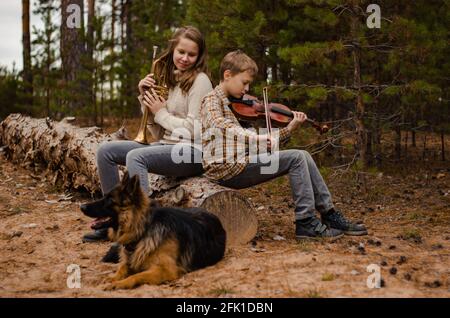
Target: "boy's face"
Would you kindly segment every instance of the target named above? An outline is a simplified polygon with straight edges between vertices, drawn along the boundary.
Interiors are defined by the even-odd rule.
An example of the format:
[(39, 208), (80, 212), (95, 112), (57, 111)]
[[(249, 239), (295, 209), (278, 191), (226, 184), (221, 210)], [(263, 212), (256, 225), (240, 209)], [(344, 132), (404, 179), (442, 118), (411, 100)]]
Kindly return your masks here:
[(233, 75), (228, 69), (224, 73), (224, 77), (223, 86), (226, 91), (225, 93), (230, 96), (230, 95), (236, 98), (242, 98), (244, 94), (246, 94), (249, 90), (249, 86), (253, 79), (250, 73), (246, 71)]

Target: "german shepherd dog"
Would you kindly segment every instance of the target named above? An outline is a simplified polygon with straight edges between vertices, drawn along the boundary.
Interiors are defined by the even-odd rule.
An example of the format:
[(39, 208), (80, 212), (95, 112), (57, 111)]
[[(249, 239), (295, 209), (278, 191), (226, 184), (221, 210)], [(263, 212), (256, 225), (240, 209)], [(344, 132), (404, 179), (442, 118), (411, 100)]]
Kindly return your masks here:
[(121, 244), (120, 259), (119, 267), (115, 275), (111, 277), (112, 283), (104, 289), (128, 289), (136, 287), (142, 284), (158, 284), (176, 279), (185, 273), (215, 264), (223, 258), (226, 244), (226, 233), (219, 219), (214, 215), (201, 208), (192, 208), (186, 209), (171, 207), (160, 207), (148, 198), (141, 189), (138, 176), (129, 177), (127, 172), (122, 181), (110, 192), (101, 199), (91, 203), (81, 205), (82, 212), (87, 216), (94, 218), (109, 218), (108, 225), (108, 235), (111, 240)]

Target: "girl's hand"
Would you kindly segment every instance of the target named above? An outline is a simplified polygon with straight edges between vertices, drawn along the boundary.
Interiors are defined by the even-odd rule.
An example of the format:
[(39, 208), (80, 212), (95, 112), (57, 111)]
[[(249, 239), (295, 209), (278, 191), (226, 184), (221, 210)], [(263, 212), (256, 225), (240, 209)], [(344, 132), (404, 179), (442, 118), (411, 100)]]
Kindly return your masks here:
[(306, 113), (293, 111), (292, 112), (294, 116), (294, 117), (291, 121), (287, 126), (288, 130), (291, 132), (304, 122), (306, 121), (307, 117)]
[(155, 76), (153, 74), (149, 74), (139, 82), (138, 87), (140, 94), (143, 95), (145, 91), (151, 88), (156, 85), (156, 82), (153, 77)]
[(167, 103), (165, 99), (157, 94), (151, 87), (150, 90), (146, 90), (143, 95), (143, 102), (144, 106), (148, 107), (149, 110), (154, 114), (155, 114), (161, 109), (165, 107)]

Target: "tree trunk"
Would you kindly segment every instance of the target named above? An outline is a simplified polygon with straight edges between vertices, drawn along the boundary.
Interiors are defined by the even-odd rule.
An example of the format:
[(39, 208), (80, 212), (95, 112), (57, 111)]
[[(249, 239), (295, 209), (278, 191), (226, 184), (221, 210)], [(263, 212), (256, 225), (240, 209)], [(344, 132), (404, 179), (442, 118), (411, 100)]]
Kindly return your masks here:
[(424, 131), (423, 138), (423, 145), (422, 160), (425, 160), (427, 149), (426, 144), (427, 136), (426, 131)]
[(86, 44), (88, 60), (93, 58), (94, 38), (94, 28), (95, 8), (95, 0), (88, 0), (88, 18), (87, 29)]
[[(123, 56), (125, 51), (125, 29), (126, 17), (127, 5), (125, 0), (121, 0), (120, 19), (120, 45), (121, 59), (120, 63), (123, 64), (123, 60), (124, 60)], [(123, 72), (119, 72), (120, 91), (118, 97), (118, 102), (120, 109), (120, 114), (121, 120), (124, 120), (125, 116), (124, 88), (125, 82), (125, 76)]]
[[(94, 49), (95, 45), (94, 32), (95, 10), (95, 0), (88, 0), (88, 18), (86, 40), (86, 60), (87, 60), (86, 64), (88, 72), (87, 89), (87, 96), (89, 103), (91, 107), (95, 107), (95, 93), (93, 76), (95, 67), (94, 62)], [(95, 121), (95, 125), (97, 125), (97, 121)]]
[(29, 0), (22, 0), (22, 31), (23, 53), (23, 73), (24, 89), (26, 97), (26, 102), (30, 107), (33, 103), (33, 79), (31, 63), (31, 52), (30, 29), (30, 4)]
[(396, 123), (395, 130), (395, 158), (398, 160), (402, 159), (401, 158), (401, 125), (400, 123)]
[(125, 102), (125, 108), (127, 112), (127, 115), (132, 115), (139, 116), (140, 112), (140, 108), (136, 107), (136, 101), (139, 72), (139, 67), (136, 63), (136, 52), (145, 48), (139, 48), (138, 38), (134, 26), (136, 25), (138, 17), (136, 15), (136, 5), (134, 0), (126, 0), (126, 36), (125, 41), (126, 47), (124, 64), (127, 70), (125, 78), (125, 83), (123, 83), (125, 90), (125, 94), (124, 98)]
[(362, 97), (362, 92), (360, 87), (361, 83), (360, 64), (360, 55), (357, 51), (360, 49), (356, 49), (353, 54), (354, 60), (354, 71), (355, 87), (357, 87), (356, 114), (355, 122), (356, 126), (356, 139), (358, 155), (359, 159), (365, 168), (367, 166), (366, 149), (366, 131), (364, 123), (364, 111), (365, 113), (364, 105)]
[(356, 113), (355, 125), (356, 123), (356, 147), (359, 159), (365, 169), (367, 167), (366, 148), (366, 131), (364, 121), (365, 109), (362, 96), (361, 81), (360, 56), (361, 51), (358, 35), (359, 22), (358, 21), (358, 9), (354, 7), (351, 24), (351, 34), (353, 41), (353, 49), (352, 56), (353, 54), (354, 77), (354, 85), (357, 91), (356, 108), (355, 115)]
[[(65, 101), (69, 111), (74, 114), (81, 109), (87, 100), (86, 96), (85, 85), (83, 85), (83, 79), (81, 78), (82, 68), (82, 57), (86, 54), (84, 35), (83, 0), (62, 0), (61, 5), (61, 28), (60, 51), (61, 58), (66, 90)], [(74, 24), (75, 20), (79, 22), (79, 28)], [(73, 10), (68, 12), (69, 6)], [(77, 13), (81, 13), (77, 17)], [(74, 7), (77, 10), (73, 11)]]
[(114, 84), (115, 74), (114, 70), (115, 62), (115, 34), (116, 12), (116, 0), (112, 0), (111, 7), (111, 28), (110, 49), (111, 63), (109, 71), (109, 100), (110, 110), (114, 109), (114, 100), (115, 96), (114, 91)]
[(408, 134), (409, 136), (408, 130), (405, 131), (404, 146), (404, 158), (407, 159), (408, 155), (407, 150), (408, 152)]
[[(374, 126), (373, 130), (374, 134), (373, 138), (374, 148), (374, 158), (377, 168), (381, 168), (382, 164), (382, 159), (381, 138), (381, 133), (382, 135), (380, 121), (381, 121), (379, 116), (375, 116), (374, 122)], [(379, 110), (379, 101), (377, 97), (375, 100), (375, 109)]]
[[(126, 132), (122, 129), (111, 135), (103, 134), (99, 127), (79, 128), (69, 123), (73, 118), (65, 118), (60, 122), (56, 122), (49, 119), (35, 119), (17, 114), (10, 114), (0, 125), (0, 143), (6, 146), (5, 152), (10, 159), (27, 167), (31, 167), (41, 164), (46, 170), (46, 175), (54, 185), (70, 189), (84, 189), (93, 194), (100, 194), (100, 187), (95, 160), (95, 154), (101, 142), (126, 138)], [(164, 177), (159, 175), (149, 174), (150, 196), (161, 201), (165, 205), (172, 205), (184, 207), (202, 207), (218, 216), (227, 232), (227, 244), (231, 245), (249, 242), (255, 235), (257, 230), (257, 221), (252, 204), (243, 196), (238, 191), (223, 187), (209, 181), (205, 178), (199, 177), (185, 179)], [(119, 169), (121, 176), (125, 169), (121, 166)]]
[(373, 155), (372, 146), (373, 136), (372, 131), (373, 133), (373, 127), (369, 127), (371, 128), (367, 131), (366, 138), (366, 161), (368, 166), (372, 166), (373, 160)]
[[(100, 126), (103, 127), (104, 121), (104, 91), (103, 80), (100, 85), (100, 93), (101, 97), (100, 104)], [(99, 71), (102, 72), (102, 70)]]
[[(101, 66), (98, 66), (94, 68), (93, 79), (93, 90), (95, 95), (97, 94), (98, 90), (98, 86), (101, 85), (101, 82), (98, 75), (100, 71)], [(99, 126), (98, 121), (98, 113), (97, 100), (96, 97), (93, 101), (93, 106), (92, 104), (93, 110), (93, 114), (95, 126), (98, 126), (103, 127), (103, 125), (101, 123)]]
[(45, 38), (44, 42), (45, 58), (45, 68), (43, 72), (44, 80), (45, 102), (45, 113), (47, 117), (52, 117), (50, 105), (52, 94), (52, 89), (54, 85), (51, 79), (52, 76), (51, 71), (51, 65), (53, 62), (52, 46), (53, 40), (52, 36), (55, 30), (52, 26), (52, 13), (55, 8), (50, 5), (47, 7), (45, 7), (44, 20)]

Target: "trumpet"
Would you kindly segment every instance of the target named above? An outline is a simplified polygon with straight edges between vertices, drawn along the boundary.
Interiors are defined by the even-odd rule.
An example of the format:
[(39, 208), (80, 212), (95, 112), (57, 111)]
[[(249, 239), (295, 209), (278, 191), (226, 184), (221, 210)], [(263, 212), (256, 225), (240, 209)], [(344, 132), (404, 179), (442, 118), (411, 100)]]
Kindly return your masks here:
[[(160, 66), (158, 65), (159, 71), (155, 74), (156, 63), (155, 59), (158, 46), (153, 46), (153, 52), (151, 73), (153, 73), (155, 77), (156, 85), (152, 87), (155, 92), (162, 97), (167, 100), (169, 92), (167, 85), (166, 76), (166, 63), (164, 63)], [(133, 140), (142, 144), (149, 144), (150, 142), (149, 137), (149, 133), (147, 127), (147, 123), (148, 119), (149, 111), (147, 107), (145, 107), (142, 119), (141, 120), (138, 132), (136, 138)]]

